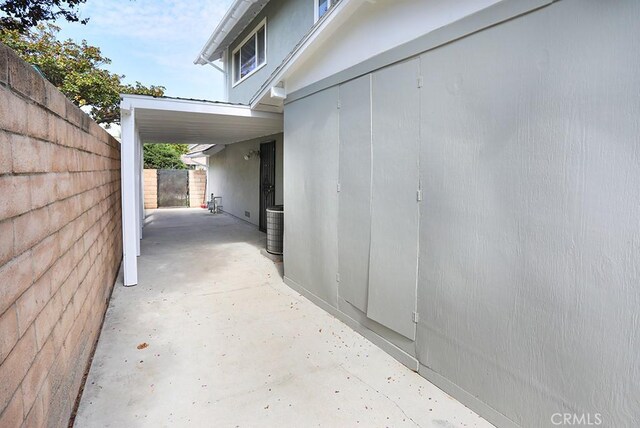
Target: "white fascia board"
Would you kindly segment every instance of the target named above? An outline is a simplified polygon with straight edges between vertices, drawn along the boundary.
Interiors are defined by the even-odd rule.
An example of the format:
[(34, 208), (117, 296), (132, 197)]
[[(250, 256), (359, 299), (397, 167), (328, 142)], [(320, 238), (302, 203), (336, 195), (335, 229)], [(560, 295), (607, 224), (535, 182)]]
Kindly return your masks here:
[(250, 101), (249, 105), (253, 110), (266, 97), (270, 96), (271, 88), (277, 85), (284, 80), (293, 67), (304, 54), (310, 54), (313, 48), (314, 43), (324, 31), (328, 31), (346, 19), (361, 5), (368, 0), (341, 0), (333, 7), (329, 11), (319, 22), (311, 32), (307, 34), (306, 38), (285, 61), (278, 72), (272, 76), (254, 96)]
[(186, 158), (190, 158), (189, 159), (202, 157), (206, 156), (208, 156), (204, 154), (204, 151), (200, 151), (198, 152), (190, 153), (182, 155)]
[(203, 150), (203, 155), (207, 157), (209, 157), (216, 154), (220, 152), (226, 148), (226, 145), (222, 144), (217, 144), (212, 147), (204, 151)]
[(258, 2), (258, 0), (235, 0), (226, 13), (209, 38), (194, 61), (194, 64), (202, 65), (221, 58), (213, 58), (211, 57), (220, 44), (226, 36), (235, 26), (253, 4)]
[(279, 119), (282, 115), (278, 113), (267, 112), (252, 110), (248, 105), (240, 105), (191, 100), (164, 98), (157, 98), (150, 96), (122, 94), (121, 96), (122, 100), (120, 105), (122, 110), (129, 111), (133, 109), (141, 109), (193, 113), (210, 114), (232, 116), (264, 118), (265, 119)]

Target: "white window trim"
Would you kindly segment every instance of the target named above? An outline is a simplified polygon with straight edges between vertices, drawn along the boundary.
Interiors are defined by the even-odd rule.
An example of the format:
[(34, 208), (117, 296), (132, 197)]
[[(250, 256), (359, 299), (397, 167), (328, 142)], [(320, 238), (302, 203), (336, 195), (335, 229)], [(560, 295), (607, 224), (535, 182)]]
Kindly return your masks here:
[[(314, 0), (314, 23), (318, 21), (320, 18), (319, 14), (319, 10), (320, 0)], [(328, 3), (327, 12), (325, 12), (325, 16), (328, 13), (331, 8), (337, 1), (335, 0), (328, 0)]]
[[(235, 87), (257, 72), (267, 64), (267, 19), (266, 17), (258, 24), (257, 24), (253, 31), (246, 36), (231, 53), (231, 75), (232, 87)], [(235, 76), (236, 64), (235, 55), (246, 43), (250, 39), (263, 27), (264, 25), (265, 35), (265, 44), (264, 48), (265, 50), (264, 55), (265, 59), (263, 63), (259, 65), (253, 70), (249, 73), (236, 81)], [(258, 53), (256, 50), (256, 57)]]

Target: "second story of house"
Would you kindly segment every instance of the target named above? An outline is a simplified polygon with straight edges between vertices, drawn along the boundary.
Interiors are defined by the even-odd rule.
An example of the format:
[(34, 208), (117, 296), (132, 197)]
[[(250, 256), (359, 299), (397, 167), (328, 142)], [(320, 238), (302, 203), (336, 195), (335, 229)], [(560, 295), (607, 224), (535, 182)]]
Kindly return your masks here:
[(204, 46), (194, 62), (201, 65), (211, 64), (225, 75), (226, 93), (225, 101), (250, 105), (252, 109), (281, 112), (287, 102), (323, 87), (360, 76), (377, 68), (407, 59), (409, 54), (414, 55), (437, 46), (440, 40), (451, 40), (451, 34), (460, 37), (553, 1), (547, 0), (397, 0), (235, 0)]
[(226, 95), (229, 102), (247, 104), (256, 93), (292, 50), (303, 38), (318, 20), (322, 18), (340, 0), (236, 0), (232, 5), (203, 48), (195, 63), (200, 64), (210, 63), (223, 69), (225, 75)]

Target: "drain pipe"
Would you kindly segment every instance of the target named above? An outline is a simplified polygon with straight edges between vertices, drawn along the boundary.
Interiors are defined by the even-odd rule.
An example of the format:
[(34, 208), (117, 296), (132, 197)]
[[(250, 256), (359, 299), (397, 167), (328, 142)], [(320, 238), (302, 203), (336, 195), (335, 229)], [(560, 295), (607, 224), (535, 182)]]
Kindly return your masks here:
[(211, 66), (223, 74), (224, 80), (224, 96), (225, 100), (223, 101), (228, 101), (229, 93), (228, 94), (229, 89), (228, 80), (228, 72), (224, 69), (220, 67), (213, 62), (207, 59), (202, 53), (199, 57), (199, 60)]

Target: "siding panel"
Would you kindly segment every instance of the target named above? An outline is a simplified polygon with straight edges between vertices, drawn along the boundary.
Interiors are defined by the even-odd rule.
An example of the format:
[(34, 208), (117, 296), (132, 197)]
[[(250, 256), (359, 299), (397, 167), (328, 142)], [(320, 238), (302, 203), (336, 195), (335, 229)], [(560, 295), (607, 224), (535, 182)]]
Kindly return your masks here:
[(369, 276), (369, 267), (371, 188), (371, 123), (370, 76), (365, 76), (340, 86), (340, 151), (339, 155), (340, 181), (338, 224), (338, 242), (339, 258), (338, 265), (340, 276), (339, 295), (366, 314)]
[(370, 279), (367, 316), (374, 320), (411, 339), (415, 339), (415, 325), (411, 317), (416, 303), (418, 214), (417, 192), (419, 180), (418, 170), (419, 136), (419, 94), (417, 82), (419, 71), (419, 61), (415, 59), (380, 70), (372, 74), (372, 201)]
[(285, 275), (334, 307), (337, 307), (337, 235), (338, 199), (336, 189), (338, 177), (338, 88), (334, 87), (309, 98), (300, 100), (288, 106), (284, 125), (286, 134), (284, 167), (285, 193), (285, 214), (284, 257), (286, 261)]

